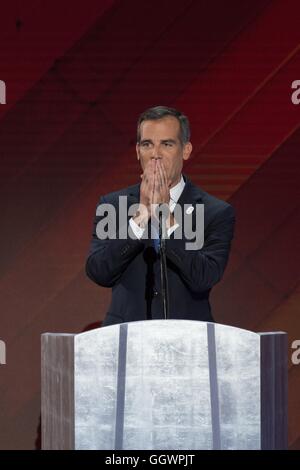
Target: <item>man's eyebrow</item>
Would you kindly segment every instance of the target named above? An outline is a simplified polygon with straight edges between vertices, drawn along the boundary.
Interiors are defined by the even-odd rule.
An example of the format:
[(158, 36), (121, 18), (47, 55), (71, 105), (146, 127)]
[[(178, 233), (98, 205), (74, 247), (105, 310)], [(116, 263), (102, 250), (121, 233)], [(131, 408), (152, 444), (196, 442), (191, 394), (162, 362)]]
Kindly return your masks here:
[[(172, 138), (167, 138), (169, 139), (163, 139), (159, 142), (164, 143), (176, 143), (176, 140)], [(140, 144), (149, 143), (153, 143), (152, 139), (142, 139), (140, 142)]]
[(168, 138), (170, 139), (164, 139), (160, 141), (163, 143), (176, 143), (176, 140), (172, 138)]

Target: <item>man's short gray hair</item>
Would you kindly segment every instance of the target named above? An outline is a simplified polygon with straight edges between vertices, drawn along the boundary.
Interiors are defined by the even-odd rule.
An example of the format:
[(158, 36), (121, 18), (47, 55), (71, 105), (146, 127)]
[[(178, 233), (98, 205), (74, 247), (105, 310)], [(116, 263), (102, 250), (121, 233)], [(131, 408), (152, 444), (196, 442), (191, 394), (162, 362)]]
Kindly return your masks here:
[(157, 106), (148, 109), (141, 114), (138, 120), (137, 131), (137, 143), (140, 143), (141, 138), (141, 134), (140, 129), (142, 122), (150, 120), (158, 120), (168, 116), (172, 116), (176, 118), (180, 125), (180, 140), (182, 145), (183, 145), (190, 141), (190, 127), (188, 118), (177, 109), (164, 106)]

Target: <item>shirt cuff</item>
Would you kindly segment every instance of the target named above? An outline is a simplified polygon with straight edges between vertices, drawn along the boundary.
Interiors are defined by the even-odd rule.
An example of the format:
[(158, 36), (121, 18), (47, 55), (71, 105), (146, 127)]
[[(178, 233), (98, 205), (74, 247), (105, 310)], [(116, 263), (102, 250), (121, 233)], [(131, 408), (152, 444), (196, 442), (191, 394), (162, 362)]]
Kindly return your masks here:
[(130, 226), (133, 232), (136, 237), (136, 238), (140, 240), (143, 236), (145, 229), (146, 228), (143, 228), (139, 227), (137, 223), (131, 218), (129, 221)]
[(167, 230), (167, 236), (170, 237), (170, 236), (179, 226), (179, 224), (177, 223), (175, 224)]

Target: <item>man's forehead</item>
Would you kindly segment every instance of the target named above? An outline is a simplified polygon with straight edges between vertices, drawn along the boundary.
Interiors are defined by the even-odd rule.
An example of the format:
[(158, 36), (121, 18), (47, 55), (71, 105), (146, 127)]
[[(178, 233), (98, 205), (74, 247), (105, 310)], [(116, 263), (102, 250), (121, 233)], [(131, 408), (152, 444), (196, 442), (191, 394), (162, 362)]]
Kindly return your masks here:
[(161, 135), (165, 137), (179, 137), (180, 125), (178, 121), (175, 117), (171, 116), (167, 116), (160, 119), (154, 120), (146, 120), (141, 123), (141, 139), (150, 138), (154, 133)]

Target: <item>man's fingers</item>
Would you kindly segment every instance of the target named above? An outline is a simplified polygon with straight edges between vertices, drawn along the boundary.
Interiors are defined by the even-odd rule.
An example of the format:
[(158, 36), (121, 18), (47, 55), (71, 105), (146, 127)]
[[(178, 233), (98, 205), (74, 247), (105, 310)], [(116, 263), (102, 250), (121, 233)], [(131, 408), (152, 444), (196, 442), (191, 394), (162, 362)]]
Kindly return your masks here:
[(167, 173), (161, 160), (159, 159), (151, 159), (147, 164), (144, 171), (142, 179), (143, 191), (149, 202), (149, 204), (158, 204), (167, 202), (168, 204), (170, 195), (169, 190), (168, 180)]
[(168, 186), (167, 182), (166, 171), (165, 170), (162, 162), (160, 162), (159, 166), (160, 178), (160, 182), (162, 191), (168, 191)]
[(147, 164), (141, 177), (144, 181), (149, 182), (152, 178), (154, 170), (153, 162), (150, 160)]
[(163, 177), (161, 168), (161, 164), (159, 162), (158, 169), (158, 178), (160, 190), (164, 189), (163, 188)]
[(154, 195), (155, 188), (156, 168), (156, 162), (153, 160), (150, 161), (151, 167), (151, 186), (150, 191), (151, 189), (150, 198), (150, 203), (152, 204), (153, 199)]
[(162, 177), (162, 179), (164, 184), (167, 188), (169, 187), (167, 174), (165, 168), (163, 164), (163, 162), (161, 162), (160, 166)]

